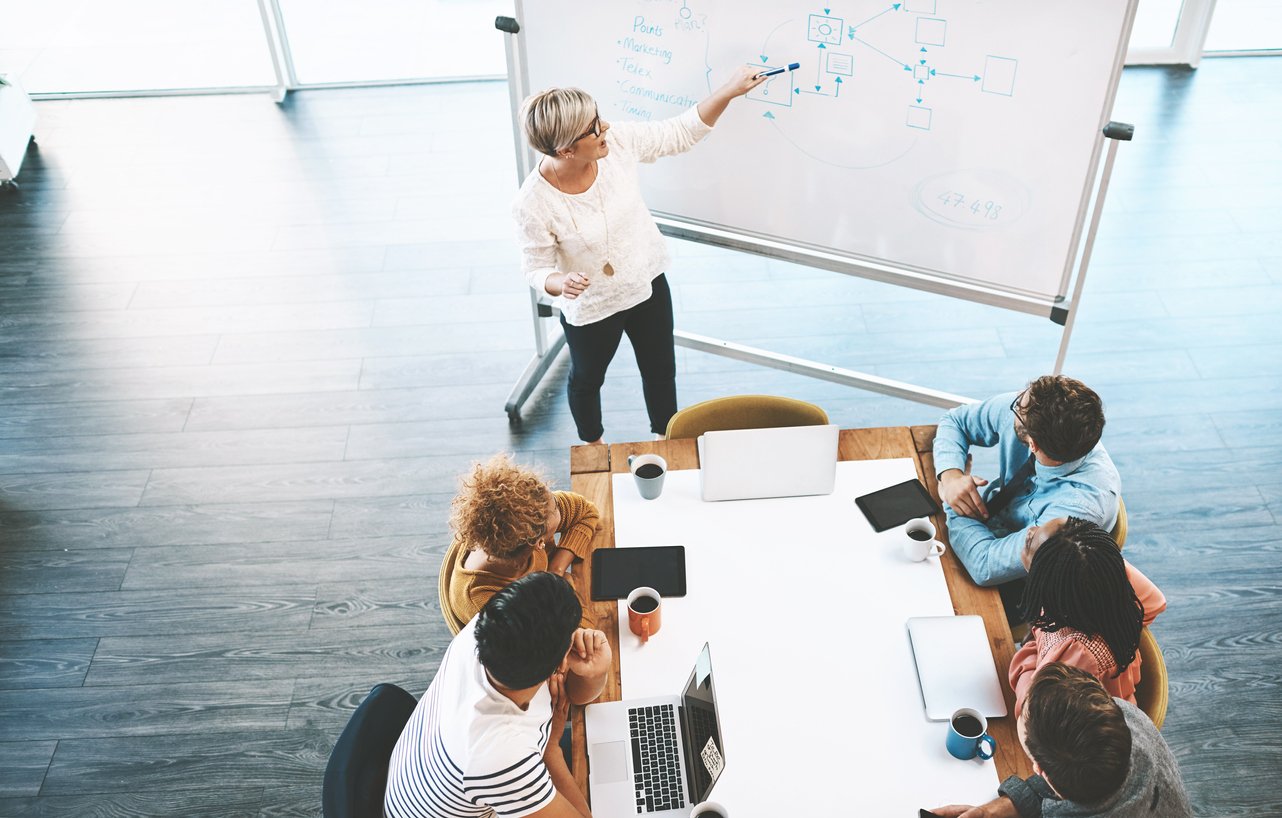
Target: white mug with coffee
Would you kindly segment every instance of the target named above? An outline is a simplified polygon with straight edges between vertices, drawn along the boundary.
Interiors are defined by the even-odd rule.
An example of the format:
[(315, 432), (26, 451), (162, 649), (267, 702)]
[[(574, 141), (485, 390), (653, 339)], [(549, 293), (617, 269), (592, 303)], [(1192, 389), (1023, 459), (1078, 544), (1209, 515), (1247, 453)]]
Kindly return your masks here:
[(730, 814), (724, 806), (715, 801), (704, 801), (694, 806), (691, 811), (690, 818), (730, 818)]
[(929, 518), (921, 518), (909, 521), (905, 527), (905, 537), (903, 543), (903, 552), (908, 559), (914, 561), (922, 561), (932, 556), (937, 557), (942, 555), (946, 549), (942, 542), (936, 540), (936, 530)]

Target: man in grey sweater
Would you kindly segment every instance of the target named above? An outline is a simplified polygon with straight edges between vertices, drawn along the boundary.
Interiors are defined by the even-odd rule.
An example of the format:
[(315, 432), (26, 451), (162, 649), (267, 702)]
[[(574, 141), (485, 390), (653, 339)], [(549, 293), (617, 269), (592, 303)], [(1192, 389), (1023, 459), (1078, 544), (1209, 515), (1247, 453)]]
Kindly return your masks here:
[(1121, 699), (1111, 698), (1096, 678), (1083, 670), (1061, 663), (1050, 663), (1038, 671), (1027, 696), (1017, 730), (1037, 774), (1025, 780), (1012, 775), (999, 786), (1000, 797), (982, 806), (949, 805), (932, 811), (941, 818), (1176, 818), (1193, 818), (1175, 758), (1151, 721), (1141, 710)]

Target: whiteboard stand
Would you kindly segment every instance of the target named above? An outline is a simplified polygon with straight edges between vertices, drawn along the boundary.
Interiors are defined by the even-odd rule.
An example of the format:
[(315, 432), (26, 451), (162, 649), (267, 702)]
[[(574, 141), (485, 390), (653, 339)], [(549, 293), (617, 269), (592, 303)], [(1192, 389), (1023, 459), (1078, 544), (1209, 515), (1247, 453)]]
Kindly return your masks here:
[(1133, 140), (1134, 125), (1110, 121), (1102, 131), (1109, 141), (1105, 163), (1096, 190), (1091, 219), (1082, 251), (1078, 272), (1069, 309), (1060, 314), (1053, 312), (1051, 318), (1064, 327), (1053, 373), (1057, 375), (1061, 373), (1066, 356), (1091, 255), (1110, 180), (1119, 142)]
[[(566, 342), (564, 334), (556, 324), (557, 312), (549, 301), (530, 288), (530, 307), (535, 343), (535, 353), (509, 394), (504, 407), (510, 422), (519, 422), (520, 409), (554, 362)], [(500, 16), (495, 19), (495, 27), (510, 36), (504, 39), (509, 77), (509, 92), (513, 126), (513, 134), (519, 185), (533, 168), (530, 152), (522, 147), (524, 143), (517, 113), (525, 96), (526, 78), (523, 61), (515, 35), (521, 30), (515, 18)], [(553, 319), (553, 326), (548, 326), (548, 319)]]
[[(854, 276), (1045, 317), (1064, 328), (1052, 374), (1062, 373), (1119, 142), (1133, 139), (1133, 125), (1110, 121), (1097, 139), (1094, 157), (1099, 155), (1100, 141), (1108, 140), (1106, 160), (1095, 181), (1092, 194), (1083, 201), (1091, 206), (1088, 230), (1076, 234), (1081, 255), (1071, 297), (1065, 305), (1062, 298), (1051, 300), (918, 273), (914, 269), (867, 261), (857, 261), (845, 256), (782, 242), (654, 213), (659, 230), (666, 236), (722, 247)], [(683, 347), (946, 409), (977, 401), (973, 398), (679, 330), (674, 330), (674, 343)], [(560, 327), (549, 328), (545, 321), (557, 318), (558, 312), (546, 297), (531, 290), (531, 307), (536, 353), (510, 392), (504, 409), (512, 423), (520, 421), (520, 410), (566, 343)], [(508, 35), (505, 45), (519, 185), (534, 168), (531, 151), (525, 147), (518, 114), (522, 101), (530, 93), (524, 52), (517, 37), (521, 27), (515, 18), (499, 16), (495, 21), (496, 28)], [(1123, 44), (1127, 41), (1133, 16), (1133, 5), (1126, 16)], [(1121, 68), (1120, 52), (1114, 63), (1114, 77)]]

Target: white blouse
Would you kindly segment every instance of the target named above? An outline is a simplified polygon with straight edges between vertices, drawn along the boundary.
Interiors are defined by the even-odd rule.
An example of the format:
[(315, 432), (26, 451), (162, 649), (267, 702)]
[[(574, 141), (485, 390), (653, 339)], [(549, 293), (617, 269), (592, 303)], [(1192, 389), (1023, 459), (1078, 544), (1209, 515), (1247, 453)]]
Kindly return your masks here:
[[(666, 245), (641, 195), (637, 164), (687, 151), (712, 130), (693, 107), (676, 117), (656, 122), (628, 122), (612, 126), (605, 134), (610, 153), (598, 162), (598, 175), (591, 188), (580, 194), (564, 194), (542, 177), (537, 168), (525, 179), (512, 206), (522, 253), (522, 270), (530, 286), (543, 294), (547, 277), (556, 272), (583, 272), (591, 283), (576, 299), (554, 299), (568, 324), (579, 326), (590, 324), (646, 301), (651, 296), (651, 281), (666, 270), (669, 260)], [(616, 274), (608, 277), (601, 271), (608, 260)]]

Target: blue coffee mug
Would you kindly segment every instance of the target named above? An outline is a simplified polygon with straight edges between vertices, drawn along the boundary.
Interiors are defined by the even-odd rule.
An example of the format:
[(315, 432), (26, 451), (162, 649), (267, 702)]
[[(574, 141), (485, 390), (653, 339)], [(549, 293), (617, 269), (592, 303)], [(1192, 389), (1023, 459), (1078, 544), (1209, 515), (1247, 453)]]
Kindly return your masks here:
[[(978, 757), (984, 760), (991, 759), (995, 752), (995, 740), (987, 734), (987, 720), (982, 714), (972, 708), (963, 708), (956, 711), (950, 719), (946, 742), (947, 751), (957, 759), (966, 760)], [(987, 753), (983, 746), (987, 743)]]

